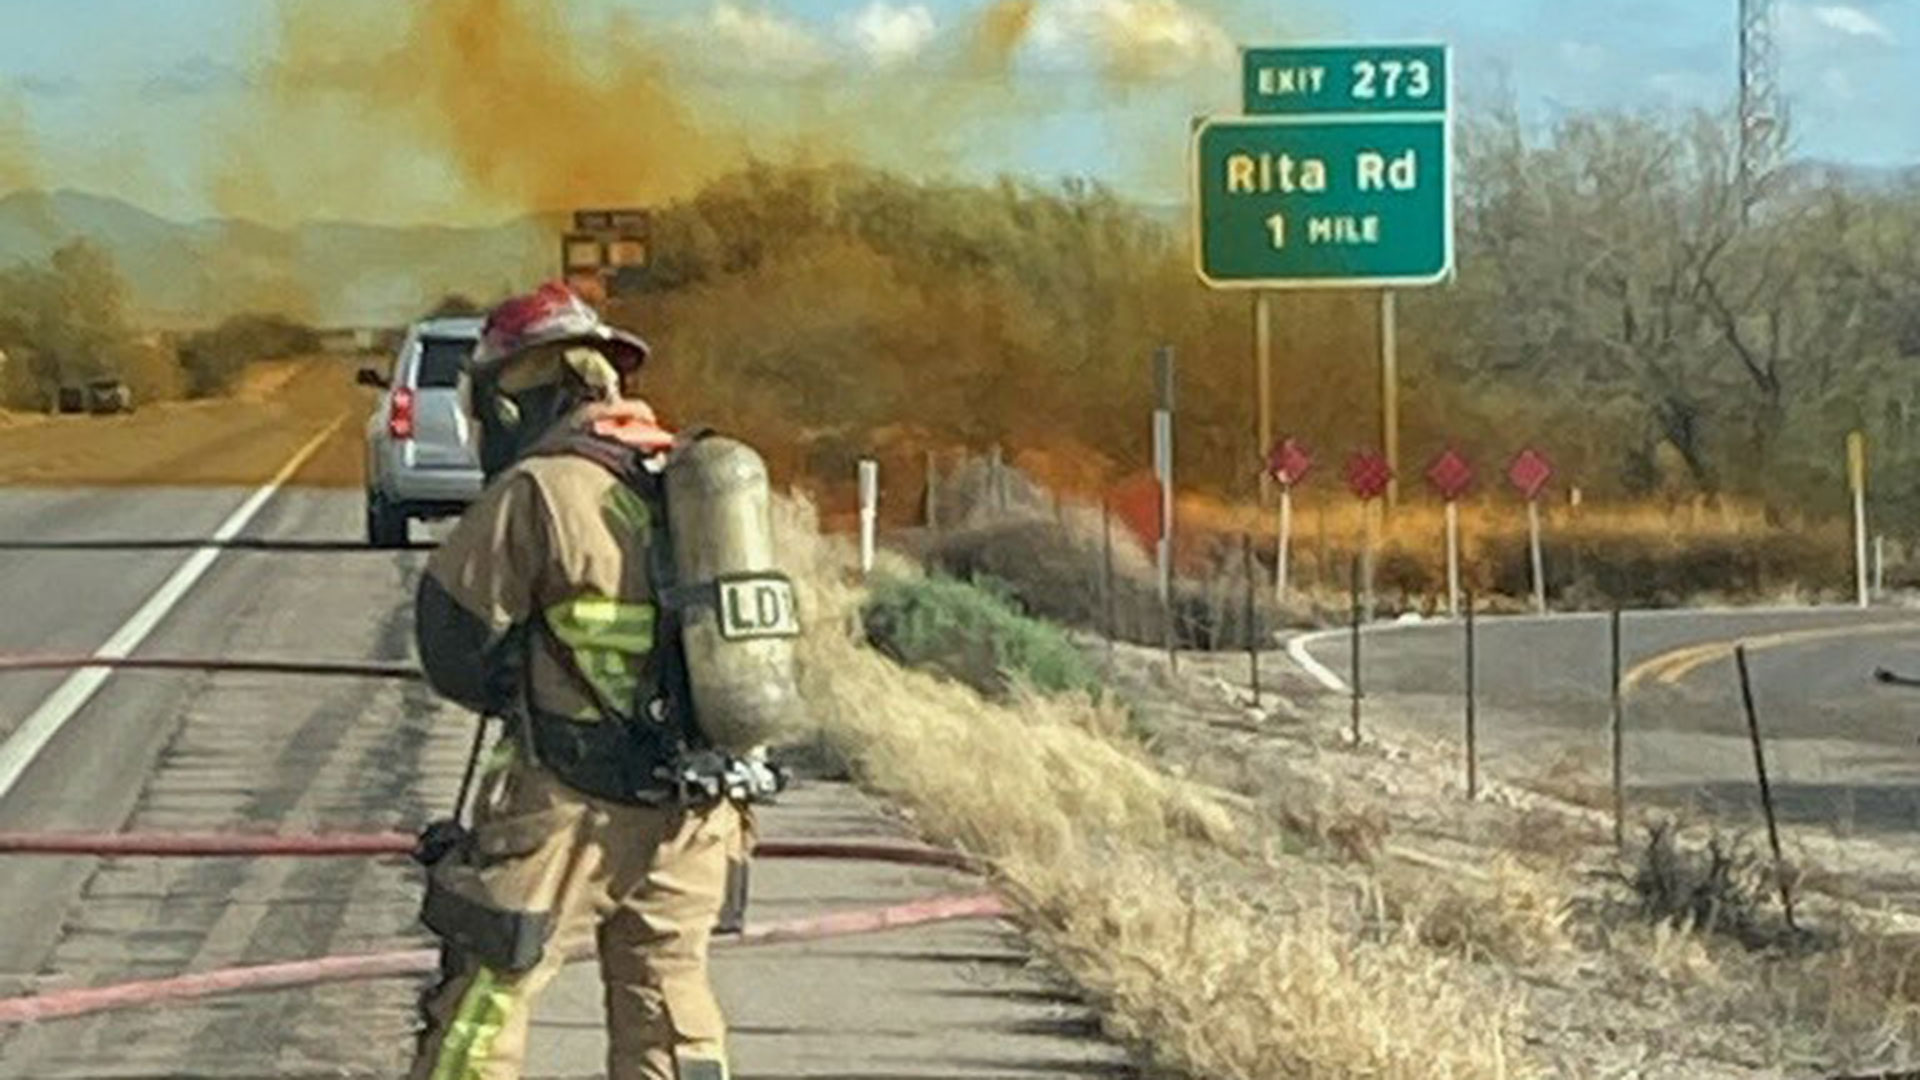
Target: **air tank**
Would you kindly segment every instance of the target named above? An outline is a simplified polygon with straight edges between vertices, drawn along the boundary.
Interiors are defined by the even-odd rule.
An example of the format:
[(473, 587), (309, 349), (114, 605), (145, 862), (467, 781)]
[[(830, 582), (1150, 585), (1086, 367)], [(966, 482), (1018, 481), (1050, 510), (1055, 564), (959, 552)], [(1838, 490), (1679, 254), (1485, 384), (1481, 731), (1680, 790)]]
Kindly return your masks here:
[(725, 436), (708, 435), (676, 450), (664, 471), (666, 505), (678, 594), (689, 598), (681, 609), (682, 636), (696, 724), (717, 749), (734, 754), (745, 754), (794, 729), (801, 711), (794, 650), (799, 627), (792, 581), (777, 569), (774, 556), (770, 485), (764, 461), (750, 446)]

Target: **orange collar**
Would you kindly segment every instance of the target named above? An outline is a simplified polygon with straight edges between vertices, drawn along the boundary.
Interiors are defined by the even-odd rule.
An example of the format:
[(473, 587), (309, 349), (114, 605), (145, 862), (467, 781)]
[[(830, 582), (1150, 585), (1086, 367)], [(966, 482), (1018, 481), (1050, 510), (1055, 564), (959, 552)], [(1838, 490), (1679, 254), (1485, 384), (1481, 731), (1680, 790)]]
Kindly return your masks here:
[(587, 429), (597, 436), (614, 440), (646, 452), (656, 452), (670, 449), (674, 442), (674, 434), (659, 423), (651, 408), (643, 401), (624, 401), (619, 403), (590, 409)]

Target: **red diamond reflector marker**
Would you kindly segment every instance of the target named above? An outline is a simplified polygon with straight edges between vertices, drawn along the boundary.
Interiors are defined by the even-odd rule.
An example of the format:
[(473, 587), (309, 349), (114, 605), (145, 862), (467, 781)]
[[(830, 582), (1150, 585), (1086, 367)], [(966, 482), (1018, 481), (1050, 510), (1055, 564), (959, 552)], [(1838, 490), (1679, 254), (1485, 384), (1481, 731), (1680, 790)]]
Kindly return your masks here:
[(1553, 467), (1544, 456), (1531, 448), (1525, 448), (1514, 459), (1508, 470), (1508, 479), (1528, 500), (1536, 499), (1554, 473)]
[(1287, 438), (1275, 444), (1268, 454), (1268, 470), (1270, 475), (1281, 484), (1290, 487), (1299, 483), (1311, 468), (1313, 460), (1309, 451), (1292, 438)]
[(1448, 448), (1433, 461), (1426, 472), (1426, 478), (1439, 495), (1447, 501), (1457, 500), (1468, 489), (1474, 478), (1474, 470), (1468, 461), (1454, 449)]
[(1383, 456), (1376, 453), (1356, 453), (1349, 459), (1346, 471), (1348, 485), (1355, 495), (1364, 500), (1377, 498), (1384, 494), (1394, 474)]

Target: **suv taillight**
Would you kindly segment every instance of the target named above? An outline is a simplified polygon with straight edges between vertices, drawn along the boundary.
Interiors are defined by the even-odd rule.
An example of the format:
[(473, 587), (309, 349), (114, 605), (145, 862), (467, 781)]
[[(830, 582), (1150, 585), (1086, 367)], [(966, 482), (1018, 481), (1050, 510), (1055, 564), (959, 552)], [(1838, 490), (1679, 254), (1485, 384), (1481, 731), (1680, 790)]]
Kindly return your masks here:
[(414, 411), (415, 401), (414, 390), (403, 387), (392, 391), (387, 427), (391, 437), (403, 440), (413, 438), (415, 417)]

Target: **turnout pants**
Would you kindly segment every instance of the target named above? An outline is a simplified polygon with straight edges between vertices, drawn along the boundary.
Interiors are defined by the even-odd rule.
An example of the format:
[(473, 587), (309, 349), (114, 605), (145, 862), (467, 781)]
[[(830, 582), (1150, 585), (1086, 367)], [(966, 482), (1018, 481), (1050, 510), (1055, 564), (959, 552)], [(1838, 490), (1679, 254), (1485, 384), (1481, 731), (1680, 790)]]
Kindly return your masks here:
[(515, 762), (489, 775), (473, 820), (475, 856), (499, 885), (499, 895), (532, 910), (553, 911), (555, 928), (539, 965), (515, 976), (497, 972), (448, 949), (440, 981), (421, 1000), (426, 1023), (409, 1076), (412, 1080), (517, 1080), (521, 1077), (533, 998), (560, 970), (568, 953), (596, 945), (605, 989), (609, 1080), (725, 1080), (724, 1022), (710, 985), (707, 964), (710, 936), (725, 899), (729, 859), (743, 857), (751, 841), (749, 814), (729, 801), (698, 811), (605, 802), (572, 789), (544, 770)]

